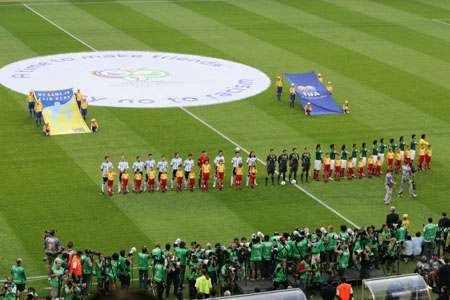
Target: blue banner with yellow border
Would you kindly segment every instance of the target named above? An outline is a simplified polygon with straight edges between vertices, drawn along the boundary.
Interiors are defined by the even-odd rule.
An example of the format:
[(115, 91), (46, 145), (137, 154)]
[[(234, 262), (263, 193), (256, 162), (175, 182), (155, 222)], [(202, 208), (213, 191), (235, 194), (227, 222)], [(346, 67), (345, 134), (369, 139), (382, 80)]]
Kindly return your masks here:
[(52, 135), (70, 134), (77, 133), (88, 133), (90, 132), (89, 128), (82, 117), (75, 98), (72, 87), (67, 89), (55, 90), (35, 90), (34, 93), (35, 99), (41, 101), (43, 108), (43, 117), (45, 123), (49, 123)]

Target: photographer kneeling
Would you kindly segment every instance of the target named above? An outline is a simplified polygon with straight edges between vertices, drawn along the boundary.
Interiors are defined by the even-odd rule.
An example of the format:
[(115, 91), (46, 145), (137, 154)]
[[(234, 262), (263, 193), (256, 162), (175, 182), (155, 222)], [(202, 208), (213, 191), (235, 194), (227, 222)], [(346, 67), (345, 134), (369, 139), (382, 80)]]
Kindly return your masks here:
[(391, 265), (392, 267), (392, 271), (394, 275), (398, 275), (398, 268), (397, 268), (399, 256), (399, 243), (402, 243), (395, 238), (392, 238), (391, 242), (389, 244), (387, 252), (387, 261), (386, 268), (388, 272), (387, 275), (391, 275)]
[(225, 291), (227, 290), (232, 291), (235, 278), (235, 268), (231, 268), (232, 261), (228, 259), (227, 258), (225, 265), (222, 266), (219, 274), (220, 288), (220, 292), (223, 297)]
[(65, 300), (76, 300), (80, 299), (80, 293), (81, 291), (77, 284), (77, 283), (74, 282), (70, 280), (68, 280), (66, 285), (65, 286), (64, 290), (66, 295)]
[(1, 294), (4, 298), (6, 300), (16, 300), (17, 287), (16, 286), (13, 282), (13, 279), (10, 275), (9, 277), (8, 275), (7, 280), (3, 285)]
[(288, 287), (287, 276), (287, 272), (286, 259), (282, 258), (280, 263), (278, 263), (276, 267), (275, 266), (273, 285), (272, 290), (276, 290), (281, 284), (285, 289)]

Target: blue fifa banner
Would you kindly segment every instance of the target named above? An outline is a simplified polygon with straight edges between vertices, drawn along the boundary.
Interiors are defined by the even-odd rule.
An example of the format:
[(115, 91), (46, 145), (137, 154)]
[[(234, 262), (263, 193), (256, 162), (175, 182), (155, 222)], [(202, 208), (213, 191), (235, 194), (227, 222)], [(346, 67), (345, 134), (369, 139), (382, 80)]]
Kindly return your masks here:
[(342, 114), (343, 112), (341, 108), (337, 104), (331, 95), (322, 83), (318, 79), (316, 74), (313, 70), (312, 72), (300, 74), (291, 74), (283, 73), (284, 77), (288, 80), (290, 84), (295, 84), (296, 94), (302, 105), (304, 108), (310, 101), (312, 109), (312, 115), (333, 114)]
[(74, 96), (73, 90), (70, 87), (69, 89), (40, 91), (35, 89), (34, 93), (35, 99), (42, 102), (43, 108), (43, 117), (45, 123), (49, 123), (52, 135), (68, 134), (75, 133), (89, 133), (90, 131), (87, 125), (82, 117)]

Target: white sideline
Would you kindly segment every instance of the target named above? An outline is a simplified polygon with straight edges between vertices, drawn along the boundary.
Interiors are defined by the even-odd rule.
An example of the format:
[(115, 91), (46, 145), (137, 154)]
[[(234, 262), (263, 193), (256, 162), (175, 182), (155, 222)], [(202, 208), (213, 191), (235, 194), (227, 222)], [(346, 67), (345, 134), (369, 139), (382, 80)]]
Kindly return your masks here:
[[(308, 191), (296, 184), (292, 185), (320, 204), (348, 223), (357, 228), (359, 228), (359, 226), (328, 205), (318, 198), (310, 193)], [(194, 118), (213, 131), (234, 145), (240, 148), (248, 154), (250, 152), (241, 146), (237, 143), (213, 127), (185, 108), (179, 105), (179, 108)], [(97, 52), (97, 50), (91, 46), (69, 32), (56, 24), (47, 18), (28, 6), (27, 4), (22, 4), (36, 14), (48, 22), (64, 32), (75, 39), (95, 52)], [(265, 165), (267, 164), (263, 161), (259, 159), (258, 160), (261, 164)]]
[(432, 19), (432, 21), (438, 22), (442, 24), (444, 24), (450, 26), (450, 23), (445, 22), (440, 20), (449, 20), (449, 22), (450, 22), (450, 18), (446, 18), (444, 19)]
[(131, 0), (129, 1), (108, 1), (102, 2), (98, 1), (84, 2), (53, 2), (31, 3), (27, 3), (23, 4), (19, 3), (15, 4), (0, 4), (0, 7), (17, 6), (29, 5), (30, 6), (42, 6), (65, 5), (75, 5), (108, 4), (117, 4), (140, 3), (174, 3), (197, 2), (223, 2), (227, 0)]

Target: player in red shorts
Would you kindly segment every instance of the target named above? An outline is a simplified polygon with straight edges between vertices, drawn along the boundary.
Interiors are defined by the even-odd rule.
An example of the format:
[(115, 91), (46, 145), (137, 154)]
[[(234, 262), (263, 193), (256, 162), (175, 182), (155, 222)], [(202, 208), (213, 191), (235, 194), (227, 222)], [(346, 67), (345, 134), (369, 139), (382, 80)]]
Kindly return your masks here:
[(242, 163), (238, 163), (240, 164), (235, 168), (235, 174), (236, 172), (235, 179), (235, 189), (237, 189), (239, 185), (239, 190), (240, 188), (241, 190), (242, 182), (242, 178), (244, 173), (244, 169)]
[(203, 192), (205, 190), (209, 192), (209, 185), (208, 187), (211, 170), (211, 166), (208, 159), (205, 159), (203, 162), (201, 169), (202, 171), (202, 183), (201, 188)]
[(426, 161), (425, 166), (425, 170), (431, 170), (430, 166), (430, 162), (432, 157), (432, 149), (431, 145), (428, 145), (428, 148), (426, 152), (426, 158), (425, 156)]
[(161, 190), (164, 194), (167, 189), (167, 183), (168, 177), (166, 169), (163, 169), (161, 174), (160, 176), (160, 180)]
[(330, 171), (331, 169), (331, 161), (330, 154), (328, 153), (326, 153), (326, 157), (323, 159), (324, 167), (323, 175), (324, 183), (328, 182), (328, 178), (331, 173)]
[(418, 169), (420, 170), (424, 170), (423, 165), (423, 164), (425, 160), (426, 153), (427, 151), (425, 147), (425, 144), (423, 144), (420, 146), (419, 153), (419, 158)]
[(177, 186), (177, 192), (181, 192), (182, 190), (182, 186), (184, 174), (184, 172), (182, 168), (182, 166), (181, 164), (178, 168), (177, 172), (176, 170)]
[(373, 155), (371, 155), (371, 151), (368, 151), (368, 178), (372, 178), (375, 163)]
[(125, 169), (121, 176), (122, 182), (122, 189), (124, 194), (127, 194), (128, 192), (128, 181), (130, 177), (130, 174), (128, 173), (128, 169)]
[(352, 180), (354, 170), (353, 161), (352, 159), (349, 159), (347, 163), (347, 178), (350, 180)]
[(256, 179), (257, 171), (256, 164), (254, 161), (251, 166), (249, 171), (250, 175), (250, 184), (252, 189), (254, 189)]
[(339, 181), (341, 176), (342, 161), (341, 156), (340, 154), (336, 154), (335, 167), (335, 172), (334, 176), (335, 180)]
[(393, 164), (395, 154), (394, 154), (392, 146), (391, 148), (390, 146), (389, 151), (387, 154), (387, 172), (392, 172), (393, 170), (392, 166)]
[(107, 177), (108, 195), (111, 196), (113, 195), (113, 192), (114, 176), (118, 174), (117, 173), (112, 171), (112, 169), (110, 166), (109, 171), (110, 172), (105, 173), (105, 177)]
[(192, 170), (190, 171), (188, 176), (189, 180), (189, 189), (192, 193), (194, 190), (194, 188), (196, 176), (194, 169), (192, 167)]
[(143, 179), (142, 173), (138, 170), (137, 170), (134, 176), (135, 182), (135, 193), (141, 193), (141, 187), (142, 177)]
[(398, 147), (397, 152), (395, 155), (395, 174), (398, 174), (399, 170), (400, 171), (402, 159), (402, 156), (400, 148), (399, 149)]
[(378, 155), (377, 158), (375, 165), (376, 165), (376, 176), (380, 176), (381, 174), (381, 170), (383, 163), (381, 159), (381, 155)]
[(358, 178), (361, 179), (362, 179), (362, 178), (364, 171), (364, 161), (362, 157), (361, 156), (358, 162)]
[(207, 154), (205, 150), (202, 151), (202, 155), (197, 161), (197, 165), (198, 165), (200, 170), (198, 182), (198, 187), (201, 188), (202, 178), (203, 178), (202, 173), (202, 166), (205, 160), (208, 160), (209, 162), (209, 156), (208, 158)]
[(218, 185), (218, 189), (221, 190), (222, 190), (223, 186), (223, 182), (225, 171), (225, 165), (223, 160), (220, 160), (218, 165), (217, 167)]
[(155, 191), (156, 177), (157, 176), (153, 166), (151, 166), (148, 172), (148, 178), (149, 192), (153, 192)]

